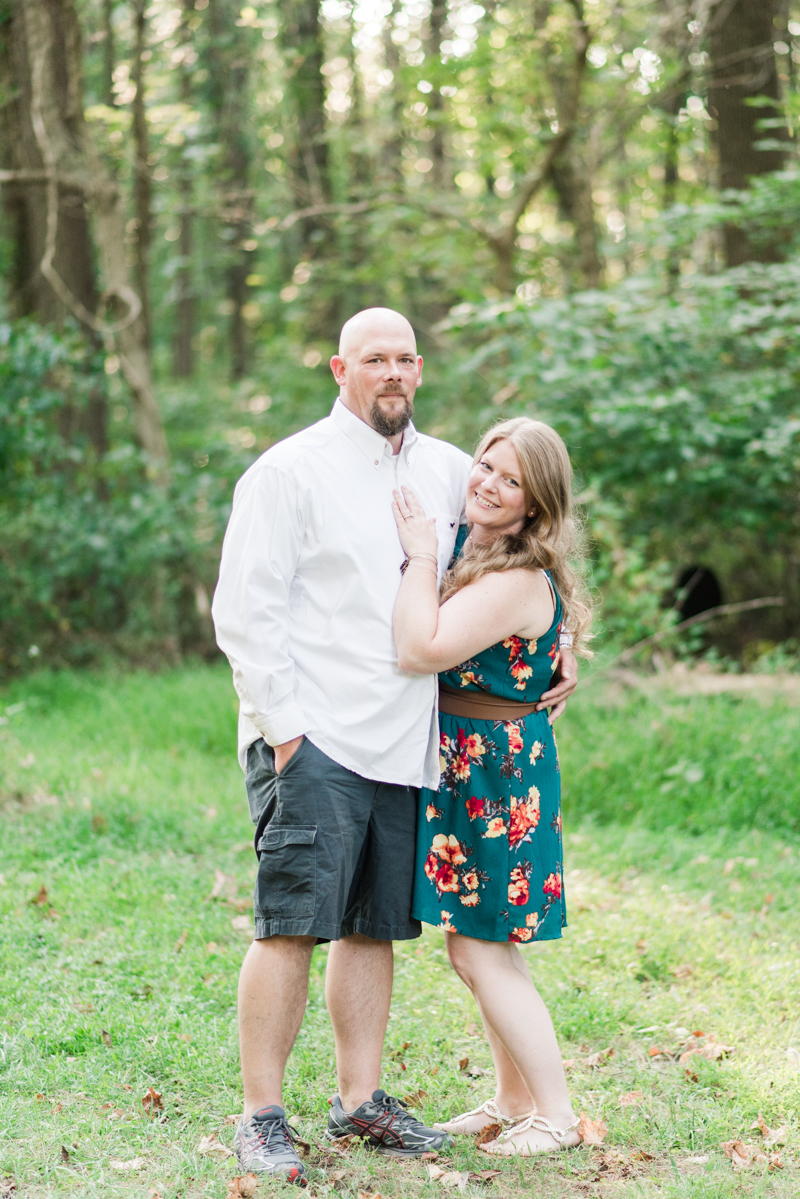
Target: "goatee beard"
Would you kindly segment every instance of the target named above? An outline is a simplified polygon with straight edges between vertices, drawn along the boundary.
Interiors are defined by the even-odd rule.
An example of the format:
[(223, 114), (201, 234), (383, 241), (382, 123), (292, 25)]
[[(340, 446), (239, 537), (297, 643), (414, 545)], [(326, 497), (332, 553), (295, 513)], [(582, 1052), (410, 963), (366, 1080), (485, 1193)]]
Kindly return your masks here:
[(414, 410), (412, 401), (406, 399), (406, 405), (402, 411), (395, 415), (387, 415), (380, 407), (377, 399), (371, 410), (371, 416), (373, 427), (383, 436), (388, 438), (403, 432), (407, 427), (413, 415)]

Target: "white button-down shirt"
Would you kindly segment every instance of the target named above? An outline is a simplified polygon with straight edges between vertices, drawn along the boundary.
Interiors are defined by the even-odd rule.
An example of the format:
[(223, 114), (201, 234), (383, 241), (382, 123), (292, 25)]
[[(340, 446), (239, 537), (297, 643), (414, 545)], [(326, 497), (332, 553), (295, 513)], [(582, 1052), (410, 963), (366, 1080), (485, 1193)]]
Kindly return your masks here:
[(449, 563), (463, 508), (471, 459), (454, 446), (406, 428), (400, 453), (394, 456), (390, 443), (337, 400), (330, 416), (267, 450), (238, 481), (212, 609), (218, 643), (229, 659), (240, 703), (239, 758), (244, 767), (248, 746), (261, 735), (274, 746), (304, 734), (330, 758), (366, 778), (398, 784), (437, 786), (439, 772), (435, 678), (400, 671), (392, 632), (392, 615), (404, 557), (391, 508), (392, 490), (402, 484), (412, 486), (429, 516), (436, 516), (440, 576)]

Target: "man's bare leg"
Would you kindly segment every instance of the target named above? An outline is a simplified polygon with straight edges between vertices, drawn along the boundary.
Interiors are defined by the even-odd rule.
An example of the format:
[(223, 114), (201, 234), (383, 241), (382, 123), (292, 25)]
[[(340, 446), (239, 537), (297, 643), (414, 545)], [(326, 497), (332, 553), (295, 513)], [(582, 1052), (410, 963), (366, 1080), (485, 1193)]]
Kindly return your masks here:
[(317, 938), (304, 936), (277, 936), (267, 939), (254, 941), (246, 954), (240, 975), (238, 993), (238, 1015), (241, 1064), (244, 1087), (244, 1120), (248, 1120), (253, 1113), (263, 1107), (282, 1104), (282, 1083), (285, 1066), (301, 1025), (307, 1000), (310, 959)]
[(390, 1006), (393, 977), (393, 951), (391, 942), (375, 940), (356, 933), (331, 944), (326, 973), (326, 1001), (335, 1037), (339, 1094), (343, 1110), (350, 1113), (369, 1099), (380, 1084), (381, 1059)]

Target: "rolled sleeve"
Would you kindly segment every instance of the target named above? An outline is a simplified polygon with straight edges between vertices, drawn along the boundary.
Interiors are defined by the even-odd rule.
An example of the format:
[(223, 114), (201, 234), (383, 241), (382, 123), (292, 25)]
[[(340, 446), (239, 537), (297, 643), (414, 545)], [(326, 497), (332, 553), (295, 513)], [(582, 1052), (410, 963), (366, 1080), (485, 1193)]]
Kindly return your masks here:
[(223, 545), (219, 578), (212, 607), (217, 642), (231, 664), (242, 715), (250, 721), (270, 745), (279, 745), (305, 733), (310, 725), (295, 697), (295, 665), (289, 652), (291, 620), (290, 595), (303, 543), (304, 523), (298, 487), (291, 475), (263, 461), (256, 462), (238, 483), (234, 496), (233, 508)]

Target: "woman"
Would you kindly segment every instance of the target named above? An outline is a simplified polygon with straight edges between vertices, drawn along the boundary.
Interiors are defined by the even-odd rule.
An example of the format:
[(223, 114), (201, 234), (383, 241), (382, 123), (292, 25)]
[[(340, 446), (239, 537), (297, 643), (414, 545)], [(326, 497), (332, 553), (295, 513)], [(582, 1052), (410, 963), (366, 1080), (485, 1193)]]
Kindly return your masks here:
[(560, 636), (582, 653), (591, 615), (568, 559), (574, 555), (574, 522), (570, 514), (571, 467), (564, 443), (551, 427), (524, 417), (497, 424), (481, 440), (467, 485), (466, 514), (469, 533), (462, 529), (450, 568), (437, 595), (435, 530), (411, 491), (395, 492), (394, 512), (407, 561), (393, 617), (400, 669), (418, 673), (439, 672), (442, 779), (438, 792), (422, 789), (413, 916), (444, 929), (451, 963), (476, 998), (496, 1068), (496, 1098), (437, 1127), (454, 1134), (471, 1134), (499, 1123), (504, 1131), (481, 1147), (489, 1154), (532, 1154), (580, 1143), (553, 1025), (517, 946), (521, 942), (559, 938), (566, 921), (563, 888), (559, 765), (554, 737), (546, 712), (534, 710), (557, 664)]

